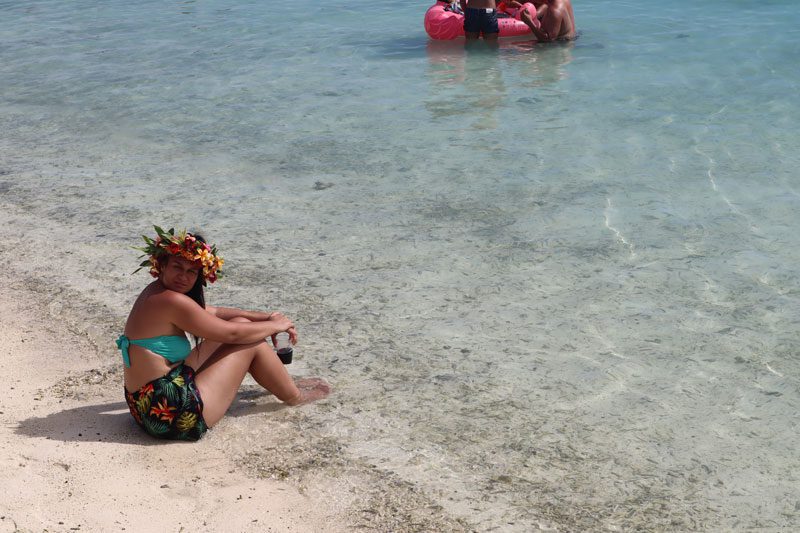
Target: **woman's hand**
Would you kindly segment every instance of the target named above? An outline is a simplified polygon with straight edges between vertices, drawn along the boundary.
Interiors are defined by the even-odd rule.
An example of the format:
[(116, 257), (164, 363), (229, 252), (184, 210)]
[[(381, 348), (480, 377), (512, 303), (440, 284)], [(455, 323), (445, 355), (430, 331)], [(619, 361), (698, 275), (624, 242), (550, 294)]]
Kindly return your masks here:
[[(281, 327), (286, 325), (285, 329), (280, 329), (279, 332), (286, 331), (289, 335), (289, 339), (292, 345), (297, 344), (298, 337), (296, 329), (292, 321), (290, 320), (281, 313), (277, 312), (272, 312), (267, 320), (274, 322), (274, 326)], [(271, 336), (274, 346), (275, 342), (275, 333)]]
[(268, 320), (273, 321), (275, 325), (281, 328), (280, 331), (284, 331), (288, 333), (290, 337), (290, 341), (293, 345), (297, 343), (298, 335), (295, 327), (292, 321), (286, 317), (282, 313), (276, 312), (272, 312)]
[(294, 326), (293, 322), (281, 313), (277, 312), (272, 312), (268, 320), (277, 328), (277, 332), (288, 332), (290, 329), (294, 329)]

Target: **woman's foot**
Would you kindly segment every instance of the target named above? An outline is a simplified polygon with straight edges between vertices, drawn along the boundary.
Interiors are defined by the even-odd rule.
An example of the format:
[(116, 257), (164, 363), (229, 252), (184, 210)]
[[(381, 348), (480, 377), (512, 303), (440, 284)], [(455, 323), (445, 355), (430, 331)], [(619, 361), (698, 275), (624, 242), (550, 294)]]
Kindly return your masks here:
[(299, 390), (298, 395), (284, 402), (288, 405), (293, 406), (302, 405), (316, 401), (326, 397), (331, 393), (331, 387), (327, 382), (320, 378), (305, 378), (297, 379), (295, 383)]

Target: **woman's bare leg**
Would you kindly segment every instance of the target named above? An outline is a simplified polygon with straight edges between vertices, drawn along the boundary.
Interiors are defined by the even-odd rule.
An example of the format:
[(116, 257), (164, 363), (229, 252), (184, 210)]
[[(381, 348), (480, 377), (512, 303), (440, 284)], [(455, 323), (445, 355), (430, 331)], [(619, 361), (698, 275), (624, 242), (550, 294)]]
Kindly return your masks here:
[(258, 383), (288, 405), (299, 405), (323, 398), (329, 394), (330, 386), (323, 380), (316, 378), (301, 380), (295, 383), (272, 348), (264, 341), (246, 345), (223, 344), (212, 341), (204, 341), (187, 359), (186, 364), (197, 369), (196, 382), (204, 403), (203, 416), (208, 425), (212, 426), (220, 420), (231, 404), (245, 376), (249, 372)]

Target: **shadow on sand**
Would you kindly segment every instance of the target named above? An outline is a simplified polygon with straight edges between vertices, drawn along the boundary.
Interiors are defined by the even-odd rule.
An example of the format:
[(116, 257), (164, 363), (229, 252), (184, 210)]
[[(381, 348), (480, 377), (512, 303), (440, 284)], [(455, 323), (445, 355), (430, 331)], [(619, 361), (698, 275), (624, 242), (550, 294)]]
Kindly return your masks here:
[[(125, 402), (121, 401), (66, 409), (41, 417), (31, 417), (20, 422), (15, 429), (15, 433), (22, 436), (42, 438), (67, 442), (104, 442), (141, 445), (151, 445), (175, 441), (162, 441), (151, 437), (143, 432), (134, 421)], [(270, 395), (266, 393), (257, 393), (249, 391), (242, 391), (225, 416), (237, 417), (278, 411), (287, 408), (285, 404), (274, 401), (254, 403), (253, 398)]]

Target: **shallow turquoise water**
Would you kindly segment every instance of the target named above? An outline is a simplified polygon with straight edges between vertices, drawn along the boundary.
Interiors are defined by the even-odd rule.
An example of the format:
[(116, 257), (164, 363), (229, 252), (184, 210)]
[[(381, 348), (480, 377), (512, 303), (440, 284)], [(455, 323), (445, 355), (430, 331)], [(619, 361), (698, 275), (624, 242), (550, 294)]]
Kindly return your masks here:
[(232, 276), (211, 295), (236, 305), (283, 308), (304, 325), (306, 351), (296, 371), (328, 375), (337, 387), (336, 399), (312, 416), (316, 430), (343, 443), (348, 454), (411, 481), (477, 529), (527, 530), (543, 523), (570, 530), (612, 528), (790, 528), (798, 525), (797, 455), (788, 444), (796, 438), (798, 397), (798, 152), (799, 13), (793, 2), (586, 2), (574, 6), (581, 37), (574, 43), (536, 47), (523, 39), (492, 50), (428, 41), (421, 24), (425, 4), (371, 3), (368, 9), (335, 0), (323, 6), (301, 1), (288, 10), (256, 2), (0, 2), (0, 192), (13, 222), (38, 225), (13, 254), (16, 267), (35, 279), (53, 274), (33, 259), (42, 243), (72, 251), (57, 279), (124, 317), (126, 303), (115, 295), (132, 293), (144, 279), (127, 276), (136, 254), (119, 253), (152, 223), (203, 228), (225, 252)]

